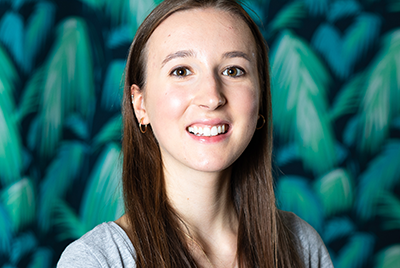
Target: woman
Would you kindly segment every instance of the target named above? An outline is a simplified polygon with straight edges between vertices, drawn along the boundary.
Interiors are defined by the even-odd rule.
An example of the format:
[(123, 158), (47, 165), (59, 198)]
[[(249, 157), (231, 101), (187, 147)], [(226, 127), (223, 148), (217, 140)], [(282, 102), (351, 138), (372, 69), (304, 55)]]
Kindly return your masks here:
[(255, 24), (238, 3), (228, 0), (165, 0), (149, 15), (138, 30), (131, 47), (127, 63), (123, 110), (124, 120), (123, 153), (123, 183), (126, 215), (116, 221), (100, 225), (67, 248), (59, 262), (58, 267), (290, 267), (333, 267), (326, 249), (317, 232), (293, 214), (276, 210), (271, 168), (272, 133), (271, 104), (267, 52), (263, 39)]

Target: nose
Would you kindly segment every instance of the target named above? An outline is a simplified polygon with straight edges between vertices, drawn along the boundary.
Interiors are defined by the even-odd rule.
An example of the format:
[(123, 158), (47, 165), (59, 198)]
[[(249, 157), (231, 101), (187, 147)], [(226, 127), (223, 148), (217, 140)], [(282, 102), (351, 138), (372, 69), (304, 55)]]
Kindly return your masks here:
[(199, 82), (197, 90), (196, 89), (195, 104), (201, 108), (211, 110), (215, 110), (222, 106), (226, 104), (226, 99), (222, 91), (222, 85), (218, 78), (214, 75), (209, 74), (205, 77)]

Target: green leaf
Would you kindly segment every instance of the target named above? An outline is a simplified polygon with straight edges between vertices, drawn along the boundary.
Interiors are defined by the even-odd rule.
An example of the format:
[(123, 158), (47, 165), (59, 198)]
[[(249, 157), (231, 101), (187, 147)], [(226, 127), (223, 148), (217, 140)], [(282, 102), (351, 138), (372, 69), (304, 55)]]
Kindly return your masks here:
[(383, 40), (382, 48), (369, 67), (366, 84), (367, 86), (364, 91), (359, 111), (360, 117), (357, 134), (358, 150), (364, 153), (375, 153), (379, 150), (389, 134), (391, 120), (400, 114), (400, 105), (397, 104), (400, 97), (400, 76), (398, 75), (400, 71), (400, 39), (400, 28), (386, 35)]
[(328, 244), (337, 239), (339, 239), (346, 236), (352, 235), (356, 229), (355, 225), (349, 218), (345, 217), (340, 217), (342, 218), (334, 218), (325, 223), (323, 235), (323, 239), (326, 244)]
[(122, 171), (120, 146), (111, 142), (103, 151), (99, 157), (94, 168), (93, 169), (86, 187), (81, 205), (80, 215), (83, 223), (85, 224), (86, 230), (90, 230), (97, 225), (102, 222), (115, 220), (123, 214), (123, 205), (121, 189), (121, 185)]
[(11, 263), (16, 264), (27, 254), (30, 252), (34, 251), (38, 243), (38, 242), (36, 238), (32, 232), (28, 232), (28, 233), (19, 234), (19, 236), (15, 238), (14, 237), (10, 259)]
[(19, 181), (15, 183), (10, 186), (3, 189), (0, 193), (0, 200), (4, 205), (5, 209), (8, 213), (10, 217), (14, 230), (15, 231), (21, 230), (23, 228), (27, 225), (33, 222), (35, 215), (36, 205), (34, 188), (32, 183), (29, 178), (24, 178)]
[(87, 124), (88, 123), (84, 120), (82, 118), (79, 114), (72, 114), (67, 118), (65, 122), (65, 126), (68, 128), (76, 135), (81, 139), (85, 140), (89, 138), (89, 132)]
[(301, 27), (302, 21), (306, 16), (306, 11), (304, 7), (304, 3), (301, 1), (295, 1), (284, 6), (274, 18), (268, 26), (268, 31), (269, 35), (273, 35), (280, 30), (287, 28), (297, 28)]
[(388, 3), (389, 3), (388, 6), (388, 11), (393, 12), (399, 12), (400, 10), (400, 0), (389, 0)]
[(3, 254), (5, 255), (9, 253), (11, 247), (11, 243), (13, 234), (13, 228), (11, 220), (9, 214), (0, 201), (0, 255)]
[(84, 3), (97, 11), (101, 11), (100, 10), (104, 5), (105, 0), (79, 0), (83, 3)]
[(98, 133), (93, 140), (93, 146), (94, 150), (96, 150), (105, 144), (111, 141), (121, 142), (122, 136), (122, 119), (121, 115), (118, 115), (108, 121)]
[(135, 32), (138, 27), (146, 17), (155, 7), (158, 1), (152, 0), (141, 1), (133, 0), (126, 1), (124, 0), (105, 0), (105, 10), (107, 15), (110, 16), (112, 24), (115, 26), (123, 24), (130, 24), (132, 27), (132, 31)]
[(3, 15), (0, 21), (0, 41), (7, 47), (14, 59), (20, 67), (24, 69), (24, 30), (23, 17), (15, 11), (9, 10)]
[[(15, 67), (8, 54), (4, 48), (1, 42), (0, 43), (0, 81), (3, 86), (3, 90), (6, 90), (6, 93), (11, 95), (14, 90), (14, 84), (18, 79), (19, 78)], [(3, 96), (4, 92), (1, 92), (2, 97)]]
[(119, 110), (121, 106), (122, 96), (123, 96), (124, 80), (123, 76), (126, 62), (125, 60), (115, 60), (109, 65), (104, 83), (101, 102), (102, 107), (107, 110)]
[(342, 116), (348, 114), (356, 113), (359, 107), (361, 101), (361, 97), (363, 86), (364, 88), (365, 77), (363, 74), (359, 74), (352, 79), (342, 87), (339, 91), (333, 102), (331, 110), (329, 116), (332, 122), (333, 121)]
[(39, 107), (39, 100), (40, 92), (43, 86), (44, 78), (45, 73), (43, 68), (39, 68), (30, 78), (27, 83), (22, 93), (22, 97), (15, 115), (15, 119), (17, 122), (21, 122), (25, 116), (33, 112), (38, 111)]
[(38, 215), (39, 224), (43, 231), (47, 231), (52, 224), (53, 218), (51, 214), (52, 208), (56, 199), (64, 197), (67, 191), (72, 185), (75, 180), (80, 174), (82, 171), (82, 165), (88, 149), (84, 144), (75, 141), (73, 142), (64, 142), (59, 149), (57, 157), (53, 160), (46, 171), (46, 174), (43, 181), (40, 186), (40, 205)]
[(310, 14), (315, 16), (324, 14), (328, 10), (329, 0), (303, 0), (307, 7), (308, 7)]
[(53, 253), (51, 249), (40, 247), (42, 248), (38, 248), (34, 253), (31, 261), (27, 267), (30, 268), (50, 268), (52, 263), (52, 261)]
[(300, 177), (296, 176), (286, 176), (278, 180), (277, 187), (277, 198), (280, 209), (293, 212), (306, 221), (311, 225), (318, 231), (320, 231), (322, 226), (322, 209), (319, 202), (311, 188), (308, 184), (305, 178)]
[(399, 229), (400, 231), (400, 199), (396, 198), (396, 196), (391, 193), (387, 191), (385, 191), (380, 193), (378, 198), (379, 206), (377, 212), (377, 214), (383, 217), (384, 218), (383, 225), (383, 229), (388, 230), (395, 229)]
[(284, 31), (275, 42), (271, 50), (272, 80), (272, 92), (274, 119), (274, 125), (277, 132), (284, 141), (295, 141), (299, 147), (300, 152), (305, 168), (313, 171), (319, 175), (331, 170), (337, 164), (337, 160), (334, 143), (335, 141), (327, 112), (327, 99), (326, 94), (328, 85), (330, 81), (329, 75), (325, 67), (310, 48), (305, 41), (300, 39), (289, 31)]
[(66, 117), (73, 113), (77, 113), (86, 119), (90, 118), (93, 112), (95, 103), (93, 69), (91, 46), (86, 25), (83, 19), (71, 17), (61, 22), (58, 27), (56, 40), (46, 62), (46, 75), (43, 90), (42, 88), (40, 99), (41, 106), (38, 123), (37, 146), (40, 156), (48, 157), (53, 155), (61, 138), (64, 121)]
[(374, 243), (374, 239), (372, 235), (361, 233), (353, 235), (348, 243), (340, 249), (338, 256), (334, 265), (337, 268), (349, 268), (347, 267), (358, 268), (363, 267), (363, 266), (371, 255), (373, 250)]
[(314, 189), (316, 193), (321, 201), (323, 206), (325, 215), (330, 216), (336, 213), (345, 211), (351, 208), (353, 203), (353, 198), (354, 184), (353, 180), (346, 170), (338, 168), (321, 177), (315, 181), (314, 185)]
[(24, 67), (28, 73), (31, 71), (34, 64), (34, 60), (36, 56), (40, 49), (44, 47), (45, 42), (49, 36), (52, 28), (54, 24), (55, 12), (56, 10), (54, 4), (47, 2), (39, 2), (35, 4), (35, 8), (33, 12), (28, 19), (25, 37), (25, 44), (30, 44), (27, 46), (25, 46), (25, 54)]
[(375, 268), (396, 268), (400, 267), (400, 244), (396, 244), (380, 251), (377, 255)]
[(378, 198), (381, 192), (387, 190), (391, 190), (394, 186), (399, 184), (400, 180), (400, 140), (391, 140), (386, 145), (383, 151), (370, 162), (366, 171), (361, 174), (359, 180), (358, 198), (356, 202), (356, 210), (361, 219), (366, 220), (375, 215)]
[(85, 224), (81, 221), (76, 213), (61, 199), (54, 199), (53, 204), (52, 210), (54, 217), (54, 223), (58, 230), (57, 238), (61, 241), (68, 239), (77, 239), (83, 235), (91, 229), (85, 229)]

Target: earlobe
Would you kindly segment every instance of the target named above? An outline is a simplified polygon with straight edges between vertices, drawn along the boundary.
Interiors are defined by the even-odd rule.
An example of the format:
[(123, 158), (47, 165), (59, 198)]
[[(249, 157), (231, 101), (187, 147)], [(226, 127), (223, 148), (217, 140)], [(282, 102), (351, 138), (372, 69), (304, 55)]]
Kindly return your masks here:
[(131, 87), (131, 95), (133, 108), (135, 113), (136, 117), (139, 121), (142, 120), (143, 124), (149, 124), (149, 120), (148, 119), (144, 101), (143, 91), (136, 85), (134, 83)]

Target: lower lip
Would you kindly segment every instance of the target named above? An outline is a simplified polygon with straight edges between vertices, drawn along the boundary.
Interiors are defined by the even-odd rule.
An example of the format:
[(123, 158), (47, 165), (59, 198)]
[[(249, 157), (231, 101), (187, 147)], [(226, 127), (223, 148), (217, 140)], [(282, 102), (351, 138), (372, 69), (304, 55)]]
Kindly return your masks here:
[(188, 135), (193, 139), (199, 142), (204, 143), (215, 143), (220, 142), (226, 139), (228, 136), (230, 132), (228, 129), (228, 132), (214, 136), (198, 136), (191, 133), (187, 131)]

